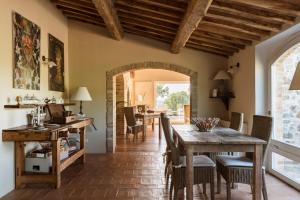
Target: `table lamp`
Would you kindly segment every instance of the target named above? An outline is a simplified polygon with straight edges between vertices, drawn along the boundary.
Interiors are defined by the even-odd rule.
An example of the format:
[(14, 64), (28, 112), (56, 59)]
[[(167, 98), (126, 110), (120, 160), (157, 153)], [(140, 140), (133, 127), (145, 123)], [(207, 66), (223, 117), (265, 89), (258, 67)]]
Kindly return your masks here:
[(80, 101), (80, 110), (79, 114), (82, 115), (83, 115), (82, 108), (82, 101), (92, 101), (92, 99), (87, 88), (85, 87), (78, 87), (77, 91), (72, 95), (71, 100)]
[(290, 85), (289, 90), (300, 90), (300, 63), (299, 61), (295, 71), (292, 81)]

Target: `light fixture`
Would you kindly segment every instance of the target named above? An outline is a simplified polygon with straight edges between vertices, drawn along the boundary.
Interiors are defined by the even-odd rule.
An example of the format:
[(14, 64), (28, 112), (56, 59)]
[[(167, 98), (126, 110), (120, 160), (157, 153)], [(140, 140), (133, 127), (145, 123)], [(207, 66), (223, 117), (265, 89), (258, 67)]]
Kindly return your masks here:
[(219, 70), (218, 72), (213, 79), (214, 80), (230, 80), (231, 78), (229, 74), (224, 70)]
[(71, 100), (80, 101), (80, 110), (79, 114), (82, 115), (83, 115), (82, 108), (82, 101), (92, 101), (92, 99), (87, 88), (85, 87), (78, 87), (77, 91), (72, 95)]
[(43, 64), (50, 66), (48, 67), (50, 68), (55, 67), (58, 65), (56, 63), (52, 61), (48, 58), (47, 58), (44, 56), (42, 56), (42, 60)]
[(300, 90), (300, 63), (299, 61), (295, 71), (292, 81), (290, 85), (289, 90)]
[(231, 74), (235, 74), (238, 70), (240, 66), (240, 64), (238, 61), (236, 65), (234, 65), (230, 66), (227, 72)]

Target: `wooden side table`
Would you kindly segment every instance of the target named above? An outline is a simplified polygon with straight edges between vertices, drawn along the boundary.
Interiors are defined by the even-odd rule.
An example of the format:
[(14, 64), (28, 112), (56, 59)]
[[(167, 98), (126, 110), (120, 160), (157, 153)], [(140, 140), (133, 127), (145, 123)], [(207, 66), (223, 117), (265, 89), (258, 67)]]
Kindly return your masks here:
[[(23, 187), (29, 183), (47, 183), (52, 184), (55, 188), (59, 188), (61, 184), (61, 172), (77, 160), (80, 159), (83, 164), (85, 161), (85, 137), (86, 127), (94, 122), (92, 118), (87, 118), (82, 120), (78, 120), (73, 122), (55, 127), (51, 126), (45, 130), (35, 130), (29, 126), (21, 126), (9, 129), (3, 130), (2, 133), (2, 141), (11, 141), (15, 143), (15, 188), (18, 189)], [(24, 142), (29, 142), (31, 141), (51, 141), (52, 147), (52, 169), (50, 173), (29, 173), (25, 172), (25, 163)], [(80, 149), (72, 154), (67, 158), (61, 161), (60, 158), (60, 146), (61, 140), (60, 133), (67, 131), (74, 128), (79, 130), (80, 138)]]

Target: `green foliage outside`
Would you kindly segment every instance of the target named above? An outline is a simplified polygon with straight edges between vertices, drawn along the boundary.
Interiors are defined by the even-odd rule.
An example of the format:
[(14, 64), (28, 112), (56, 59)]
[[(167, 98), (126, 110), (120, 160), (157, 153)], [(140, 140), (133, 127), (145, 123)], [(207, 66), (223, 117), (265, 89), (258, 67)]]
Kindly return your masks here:
[(166, 86), (165, 88), (164, 85), (158, 85), (157, 88), (157, 92), (158, 96), (162, 97), (162, 98), (166, 97), (169, 93), (169, 88)]
[(164, 104), (168, 106), (167, 107), (173, 111), (177, 111), (178, 107), (183, 107), (183, 105), (188, 104), (189, 104), (189, 97), (187, 93), (188, 92), (182, 91), (178, 92), (172, 93), (165, 99)]

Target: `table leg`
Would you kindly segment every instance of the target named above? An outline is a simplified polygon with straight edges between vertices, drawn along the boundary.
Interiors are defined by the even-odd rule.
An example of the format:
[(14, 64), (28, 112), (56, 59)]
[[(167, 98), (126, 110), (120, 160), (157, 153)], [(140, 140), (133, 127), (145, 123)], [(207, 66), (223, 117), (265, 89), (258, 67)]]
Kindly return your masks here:
[(80, 127), (80, 133), (79, 131), (80, 137), (80, 149), (83, 149), (84, 151), (84, 153), (81, 158), (81, 161), (84, 165), (85, 161), (85, 137), (86, 127), (82, 127), (81, 129)]
[(254, 159), (253, 176), (253, 184), (254, 182), (253, 191), (253, 200), (261, 200), (262, 182), (262, 156), (263, 146), (258, 144), (254, 146)]
[(159, 139), (161, 139), (161, 118), (160, 117), (158, 118), (159, 120), (158, 124), (159, 122)]
[(21, 177), (24, 171), (24, 146), (23, 142), (17, 142), (16, 140), (15, 145), (15, 187), (16, 189), (20, 189), (22, 186)]
[(143, 140), (145, 138), (147, 129), (146, 120), (145, 116), (143, 119)]
[(193, 198), (193, 185), (194, 181), (193, 162), (193, 152), (191, 148), (187, 147), (186, 148), (186, 188), (187, 200), (192, 200)]
[(52, 143), (52, 175), (54, 176), (55, 184), (55, 188), (59, 188), (61, 184), (61, 180), (60, 163), (60, 139), (56, 140), (53, 140)]
[(155, 118), (153, 118), (152, 121), (152, 131), (154, 131), (155, 125)]

